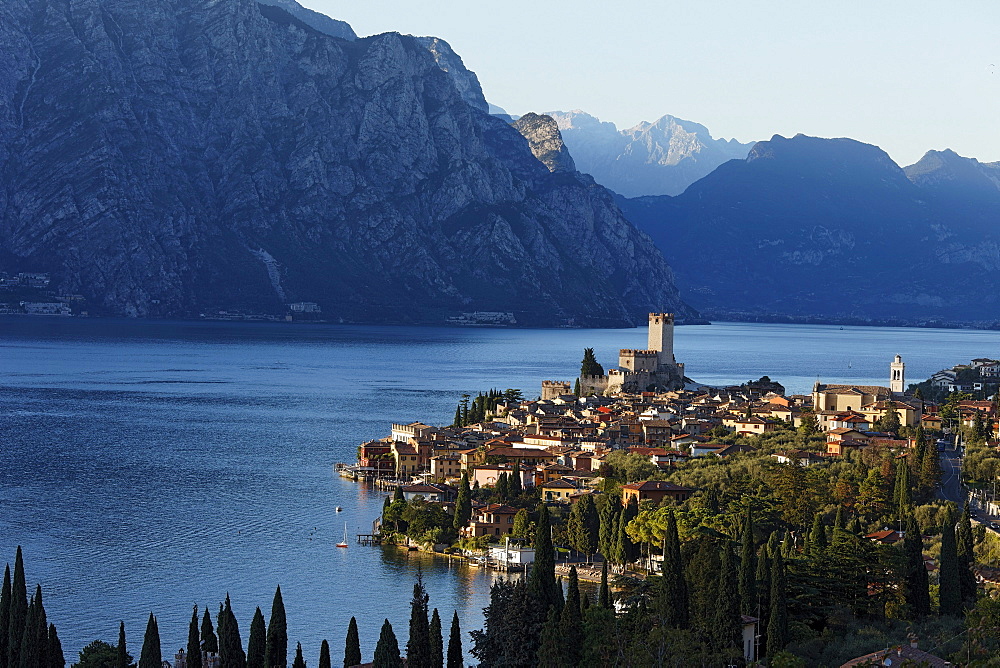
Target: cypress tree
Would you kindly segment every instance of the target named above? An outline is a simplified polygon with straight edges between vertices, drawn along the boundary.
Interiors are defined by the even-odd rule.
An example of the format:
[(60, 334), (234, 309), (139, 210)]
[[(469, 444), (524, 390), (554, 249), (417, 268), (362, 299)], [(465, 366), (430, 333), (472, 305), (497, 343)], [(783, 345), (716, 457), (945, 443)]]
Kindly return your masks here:
[(233, 612), (228, 592), (219, 616), (220, 662), (220, 668), (247, 668), (247, 658), (242, 645), (238, 622)]
[(431, 656), (431, 665), (435, 668), (442, 668), (444, 660), (444, 651), (442, 626), (439, 614), (437, 608), (434, 607), (429, 625)]
[(961, 596), (961, 584), (955, 532), (951, 520), (942, 530), (939, 570), (940, 593), (939, 598), (939, 611), (941, 615), (950, 615), (957, 616), (961, 614), (962, 603)]
[(771, 569), (770, 598), (770, 611), (767, 629), (767, 642), (766, 649), (768, 657), (772, 657), (783, 649), (788, 640), (788, 630), (787, 607), (784, 564), (781, 552), (777, 551), (773, 557)]
[(47, 665), (48, 627), (44, 609), (41, 587), (38, 585), (29, 605), (20, 653), (20, 668), (43, 668)]
[(503, 502), (508, 500), (509, 496), (509, 478), (507, 472), (502, 472), (498, 477), (495, 486), (495, 492), (499, 501)]
[(897, 466), (893, 495), (893, 501), (898, 519), (903, 521), (909, 513), (912, 503), (912, 499), (910, 487), (909, 468), (905, 460)]
[(464, 426), (462, 422), (462, 409), (460, 403), (456, 408), (455, 414), (453, 420), (453, 426), (460, 427)]
[(838, 505), (834, 523), (834, 530), (839, 529), (845, 529), (845, 519), (843, 511), (843, 506)]
[(35, 636), (37, 609), (35, 599), (33, 596), (28, 608), (19, 654), (19, 668), (38, 668), (37, 657), (34, 652), (35, 648), (34, 640)]
[(737, 575), (731, 549), (728, 544), (724, 542), (721, 549), (720, 567), (715, 605), (715, 612), (712, 628), (715, 643), (717, 648), (723, 650), (731, 648), (739, 649), (742, 645), (742, 626), (740, 597), (737, 585)]
[(610, 499), (605, 499), (606, 502), (599, 512), (599, 550), (606, 562), (614, 549), (614, 542), (616, 537), (618, 504)]
[(917, 521), (912, 513), (907, 517), (903, 545), (905, 563), (904, 586), (904, 595), (912, 615), (918, 618), (924, 617), (930, 613), (930, 603), (927, 572), (924, 562), (922, 549), (923, 547), (921, 534)]
[(386, 618), (381, 629), (380, 636), (376, 646), (373, 662), (372, 664), (373, 668), (402, 668), (403, 664), (400, 655), (397, 639), (394, 633), (391, 625)]
[(405, 501), (405, 497), (402, 490), (402, 486), (398, 485), (395, 489), (393, 495), (393, 502), (400, 501)]
[(259, 607), (257, 607), (251, 623), (248, 640), (246, 662), (246, 668), (265, 668), (266, 662), (266, 629), (263, 615)]
[(574, 395), (578, 397), (581, 395), (581, 388), (579, 376), (575, 381), (573, 392)]
[(610, 610), (612, 606), (611, 596), (608, 581), (608, 570), (607, 561), (604, 561), (602, 567), (602, 571), (598, 602), (598, 606), (603, 609)]
[(689, 624), (689, 606), (687, 589), (676, 521), (673, 509), (668, 509), (664, 543), (663, 568), (657, 604), (663, 623), (667, 626), (677, 628), (687, 628)]
[(573, 565), (569, 572), (566, 601), (562, 609), (559, 626), (562, 643), (562, 655), (565, 662), (572, 666), (578, 665), (580, 658), (580, 651), (583, 644), (581, 607), (577, 568)]
[(151, 612), (150, 614), (145, 633), (139, 661), (137, 668), (161, 668), (162, 664), (162, 660), (160, 640), (157, 621)]
[(508, 483), (510, 497), (515, 499), (519, 497), (523, 494), (523, 488), (522, 477), (519, 463), (515, 463)]
[(11, 576), (9, 564), (6, 564), (3, 577), (2, 590), (0, 590), (0, 668), (7, 668), (8, 664), (8, 639), (10, 632), (11, 601), (12, 595)]
[(753, 526), (752, 515), (749, 507), (744, 522), (740, 545), (740, 560), (738, 576), (739, 583), (738, 588), (741, 605), (741, 613), (753, 616), (756, 612), (756, 556), (754, 548)]
[(537, 668), (564, 668), (562, 652), (562, 641), (560, 637), (560, 620), (554, 606), (549, 606), (546, 620), (542, 629), (536, 664)]
[(128, 656), (126, 645), (126, 638), (124, 622), (120, 620), (120, 625), (117, 649), (116, 668), (128, 668), (130, 662)]
[(57, 630), (54, 624), (50, 624), (48, 632), (48, 648), (47, 652), (48, 660), (48, 664), (47, 668), (65, 668), (65, 660), (61, 644), (57, 634)]
[(459, 530), (467, 525), (471, 517), (472, 506), (471, 493), (467, 471), (463, 471), (459, 490), (455, 506), (455, 511), (453, 525), (456, 530)]
[(604, 375), (604, 371), (603, 366), (598, 363), (593, 348), (584, 348), (584, 356), (581, 365), (581, 377), (588, 376), (599, 376)]
[(297, 642), (296, 653), (293, 662), (293, 668), (306, 668), (306, 666), (303, 655), (302, 651), (301, 642)]
[(549, 512), (545, 504), (539, 504), (538, 519), (534, 540), (535, 559), (531, 569), (528, 581), (528, 588), (531, 595), (540, 605), (547, 609), (549, 605), (559, 605), (561, 601), (561, 588), (557, 591), (558, 586), (555, 579), (555, 559), (550, 530)]
[(781, 548), (782, 555), (786, 558), (793, 556), (794, 549), (794, 545), (791, 533), (791, 531), (786, 531), (781, 544)]
[(413, 596), (411, 600), (411, 611), (409, 623), (409, 638), (406, 646), (407, 668), (429, 668), (431, 664), (431, 644), (428, 619), (428, 602), (429, 598), (422, 583), (422, 574), (418, 570), (418, 576), (413, 588)]
[(24, 630), (27, 619), (28, 607), (24, 569), (21, 547), (17, 547), (11, 590), (9, 631), (8, 636), (8, 668), (18, 668), (20, 664), (20, 654)]
[(276, 590), (272, 603), (271, 615), (267, 626), (265, 656), (266, 668), (274, 668), (287, 665), (287, 624), (285, 610), (279, 584)]
[(454, 611), (450, 632), (447, 654), (447, 664), (446, 668), (463, 668), (464, 663), (463, 654), (460, 625), (457, 611)]
[(189, 631), (186, 650), (187, 654), (187, 668), (201, 668), (202, 664), (202, 658), (200, 645), (198, 621), (198, 606), (195, 604), (189, 626)]
[(810, 554), (819, 555), (827, 546), (826, 535), (826, 531), (822, 521), (821, 513), (817, 513), (814, 518), (813, 525), (809, 535)]
[(206, 607), (203, 617), (201, 627), (201, 637), (202, 647), (205, 652), (219, 654), (219, 645), (218, 638), (215, 632), (208, 608)]
[(319, 668), (331, 668), (331, 658), (329, 644), (327, 640), (323, 639), (321, 643), (319, 662)]
[(360, 646), (358, 627), (355, 617), (352, 616), (349, 625), (346, 638), (344, 661), (344, 668), (348, 668), (362, 663), (362, 658)]
[(974, 549), (974, 542), (972, 533), (969, 503), (966, 503), (956, 528), (956, 535), (960, 594), (963, 604), (971, 604), (975, 602), (977, 589), (973, 568), (975, 562)]
[(766, 543), (759, 550), (757, 561), (757, 569), (755, 575), (757, 598), (756, 610), (751, 614), (759, 619), (759, 634), (766, 639), (766, 630), (770, 609), (770, 588), (771, 566)]
[(626, 530), (627, 525), (638, 516), (638, 503), (633, 496), (623, 509), (622, 538), (623, 551), (625, 559), (624, 563), (631, 563), (640, 557), (638, 547), (631, 539)]

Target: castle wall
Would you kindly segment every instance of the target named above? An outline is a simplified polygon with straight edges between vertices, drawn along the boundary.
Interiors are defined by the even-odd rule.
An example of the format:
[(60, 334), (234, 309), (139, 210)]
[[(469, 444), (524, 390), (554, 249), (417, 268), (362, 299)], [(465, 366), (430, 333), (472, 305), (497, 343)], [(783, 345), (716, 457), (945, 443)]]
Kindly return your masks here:
[(572, 384), (568, 381), (542, 381), (541, 386), (541, 399), (544, 400), (554, 399), (561, 395), (572, 393)]
[(609, 380), (608, 376), (603, 375), (599, 376), (580, 376), (581, 395), (585, 396), (590, 395), (601, 395), (605, 394), (608, 388)]

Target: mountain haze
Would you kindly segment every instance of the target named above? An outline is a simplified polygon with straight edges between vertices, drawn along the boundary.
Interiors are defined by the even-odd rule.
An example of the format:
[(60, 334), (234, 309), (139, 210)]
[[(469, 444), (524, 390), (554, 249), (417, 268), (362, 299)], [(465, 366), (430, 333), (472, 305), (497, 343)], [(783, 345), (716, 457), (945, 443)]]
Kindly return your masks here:
[(618, 325), (642, 321), (652, 309), (694, 313), (678, 297), (670, 269), (650, 240), (623, 217), (609, 192), (574, 171), (551, 173), (532, 153), (527, 141), (510, 124), (487, 114), (481, 89), (445, 42), (390, 33), (356, 40), (347, 25), (301, 12), (285, 0), (266, 5), (247, 0), (78, 0), (6, 0), (0, 4), (0, 237), (0, 270), (51, 272), (59, 291), (83, 294), (98, 311), (139, 316), (194, 315), (227, 308), (279, 314), (290, 301), (316, 301), (328, 318), (384, 322), (437, 322), (460, 310), (514, 311), (520, 323)]
[[(647, 197), (621, 201), (626, 214), (653, 237), (677, 272), (678, 284), (693, 305), (715, 317), (757, 317), (770, 314), (835, 318), (994, 321), (1000, 305), (995, 287), (1000, 283), (1000, 234), (996, 193), (990, 190), (992, 167), (953, 154), (931, 155), (904, 172), (882, 149), (849, 139), (824, 139), (799, 135), (789, 139), (779, 136), (755, 145), (745, 160), (729, 161), (676, 197)], [(980, 192), (978, 198), (965, 198), (962, 209), (950, 205), (945, 193)]]
[(752, 145), (731, 140), (715, 139), (704, 126), (667, 115), (652, 123), (644, 122), (632, 128), (620, 131), (613, 123), (601, 121), (590, 114), (576, 110), (569, 112), (548, 112), (558, 123), (564, 139), (580, 170), (593, 176), (597, 182), (624, 196), (631, 197), (647, 195), (676, 195), (729, 159), (744, 159)]

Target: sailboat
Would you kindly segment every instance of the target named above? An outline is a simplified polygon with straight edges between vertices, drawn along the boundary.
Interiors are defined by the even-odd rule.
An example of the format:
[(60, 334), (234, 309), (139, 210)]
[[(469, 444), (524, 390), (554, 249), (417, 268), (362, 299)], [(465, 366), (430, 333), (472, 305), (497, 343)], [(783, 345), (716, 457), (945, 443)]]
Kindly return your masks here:
[(337, 543), (335, 547), (342, 548), (348, 548), (347, 537), (347, 524), (345, 521), (344, 535), (343, 542)]

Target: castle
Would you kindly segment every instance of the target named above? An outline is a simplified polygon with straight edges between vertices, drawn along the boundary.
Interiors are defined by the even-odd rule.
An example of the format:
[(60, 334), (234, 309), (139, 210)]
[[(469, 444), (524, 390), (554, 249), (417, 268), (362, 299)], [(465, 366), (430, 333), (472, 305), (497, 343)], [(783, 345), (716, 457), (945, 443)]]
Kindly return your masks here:
[[(605, 376), (583, 376), (579, 378), (581, 395), (598, 394), (609, 395), (623, 392), (632, 393), (647, 391), (664, 391), (684, 388), (684, 365), (676, 362), (673, 352), (674, 315), (670, 313), (649, 313), (647, 349), (620, 349), (619, 354), (619, 368), (609, 369)], [(542, 399), (551, 398), (561, 393), (568, 393), (569, 383), (562, 381), (544, 381), (542, 388)]]

